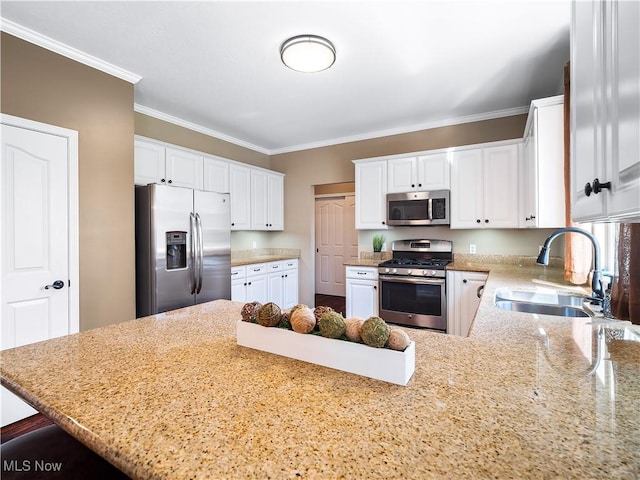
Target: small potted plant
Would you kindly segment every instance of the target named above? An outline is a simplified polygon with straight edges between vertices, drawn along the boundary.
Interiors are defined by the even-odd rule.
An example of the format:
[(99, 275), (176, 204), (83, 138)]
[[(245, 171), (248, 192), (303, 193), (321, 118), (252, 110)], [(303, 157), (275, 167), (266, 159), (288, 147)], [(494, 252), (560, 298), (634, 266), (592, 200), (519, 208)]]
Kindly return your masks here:
[(372, 240), (373, 246), (374, 258), (381, 258), (381, 253), (383, 244), (385, 240), (384, 236), (382, 235), (375, 235)]

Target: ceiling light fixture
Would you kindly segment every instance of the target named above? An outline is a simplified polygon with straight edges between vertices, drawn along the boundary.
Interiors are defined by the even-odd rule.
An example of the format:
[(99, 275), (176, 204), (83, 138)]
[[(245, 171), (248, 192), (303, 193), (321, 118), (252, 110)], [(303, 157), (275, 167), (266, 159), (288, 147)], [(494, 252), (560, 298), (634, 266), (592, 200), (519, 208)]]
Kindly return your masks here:
[(336, 51), (334, 45), (328, 40), (322, 37), (314, 35), (300, 35), (288, 39), (281, 45), (280, 52), (282, 62), (291, 69), (296, 71), (308, 73), (319, 72), (327, 69), (332, 66), (336, 59)]

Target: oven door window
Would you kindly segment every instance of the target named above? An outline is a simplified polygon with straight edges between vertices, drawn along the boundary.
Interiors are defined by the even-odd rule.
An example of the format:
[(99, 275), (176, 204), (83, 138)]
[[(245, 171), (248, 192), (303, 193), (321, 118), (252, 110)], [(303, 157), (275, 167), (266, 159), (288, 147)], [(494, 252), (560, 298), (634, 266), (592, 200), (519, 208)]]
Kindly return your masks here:
[(443, 285), (438, 284), (403, 283), (387, 281), (383, 281), (381, 291), (381, 309), (386, 310), (435, 316), (442, 316), (442, 293)]
[(428, 200), (396, 200), (394, 201), (389, 201), (389, 220), (399, 221), (416, 220), (426, 220), (429, 218), (428, 205)]

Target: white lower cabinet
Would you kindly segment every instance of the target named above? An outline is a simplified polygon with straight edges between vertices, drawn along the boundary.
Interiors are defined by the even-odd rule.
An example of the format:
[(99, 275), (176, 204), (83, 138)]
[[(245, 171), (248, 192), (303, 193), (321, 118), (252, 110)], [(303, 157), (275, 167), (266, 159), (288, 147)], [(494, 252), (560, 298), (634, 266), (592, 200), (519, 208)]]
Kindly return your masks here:
[(245, 303), (255, 301), (262, 303), (273, 302), (285, 310), (294, 306), (298, 303), (298, 259), (279, 261), (232, 267), (231, 272), (232, 300)]
[[(255, 301), (262, 303), (268, 302), (267, 291), (267, 263), (261, 263), (259, 264), (252, 264), (240, 267), (232, 267), (232, 300), (245, 303)], [(234, 270), (239, 268), (240, 274), (234, 278)], [(244, 277), (242, 277), (242, 269), (244, 269)]]
[(468, 336), (469, 329), (477, 311), (482, 293), (488, 274), (480, 272), (454, 271), (447, 271), (446, 277), (447, 293), (447, 333), (464, 337)]
[(366, 267), (346, 266), (346, 318), (355, 317), (366, 319), (372, 316), (378, 316), (378, 274), (377, 267)]

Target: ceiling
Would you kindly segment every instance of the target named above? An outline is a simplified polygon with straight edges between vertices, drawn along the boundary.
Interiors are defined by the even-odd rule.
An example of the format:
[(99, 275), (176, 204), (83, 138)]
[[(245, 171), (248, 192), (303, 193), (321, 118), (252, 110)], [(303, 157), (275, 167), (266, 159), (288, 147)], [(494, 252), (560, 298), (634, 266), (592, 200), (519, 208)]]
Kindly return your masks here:
[[(422, 129), (454, 123), (525, 112), (531, 100), (561, 93), (563, 66), (569, 59), (570, 0), (436, 1), (324, 1), (88, 2), (15, 2), (2, 0), (0, 13), (5, 24), (23, 27), (113, 65), (142, 77), (134, 86), (136, 110), (190, 124), (213, 135), (268, 154), (272, 154)], [(289, 69), (280, 62), (279, 47), (288, 37), (309, 33), (324, 36), (334, 43), (338, 58), (331, 69), (317, 73), (300, 73)]]

